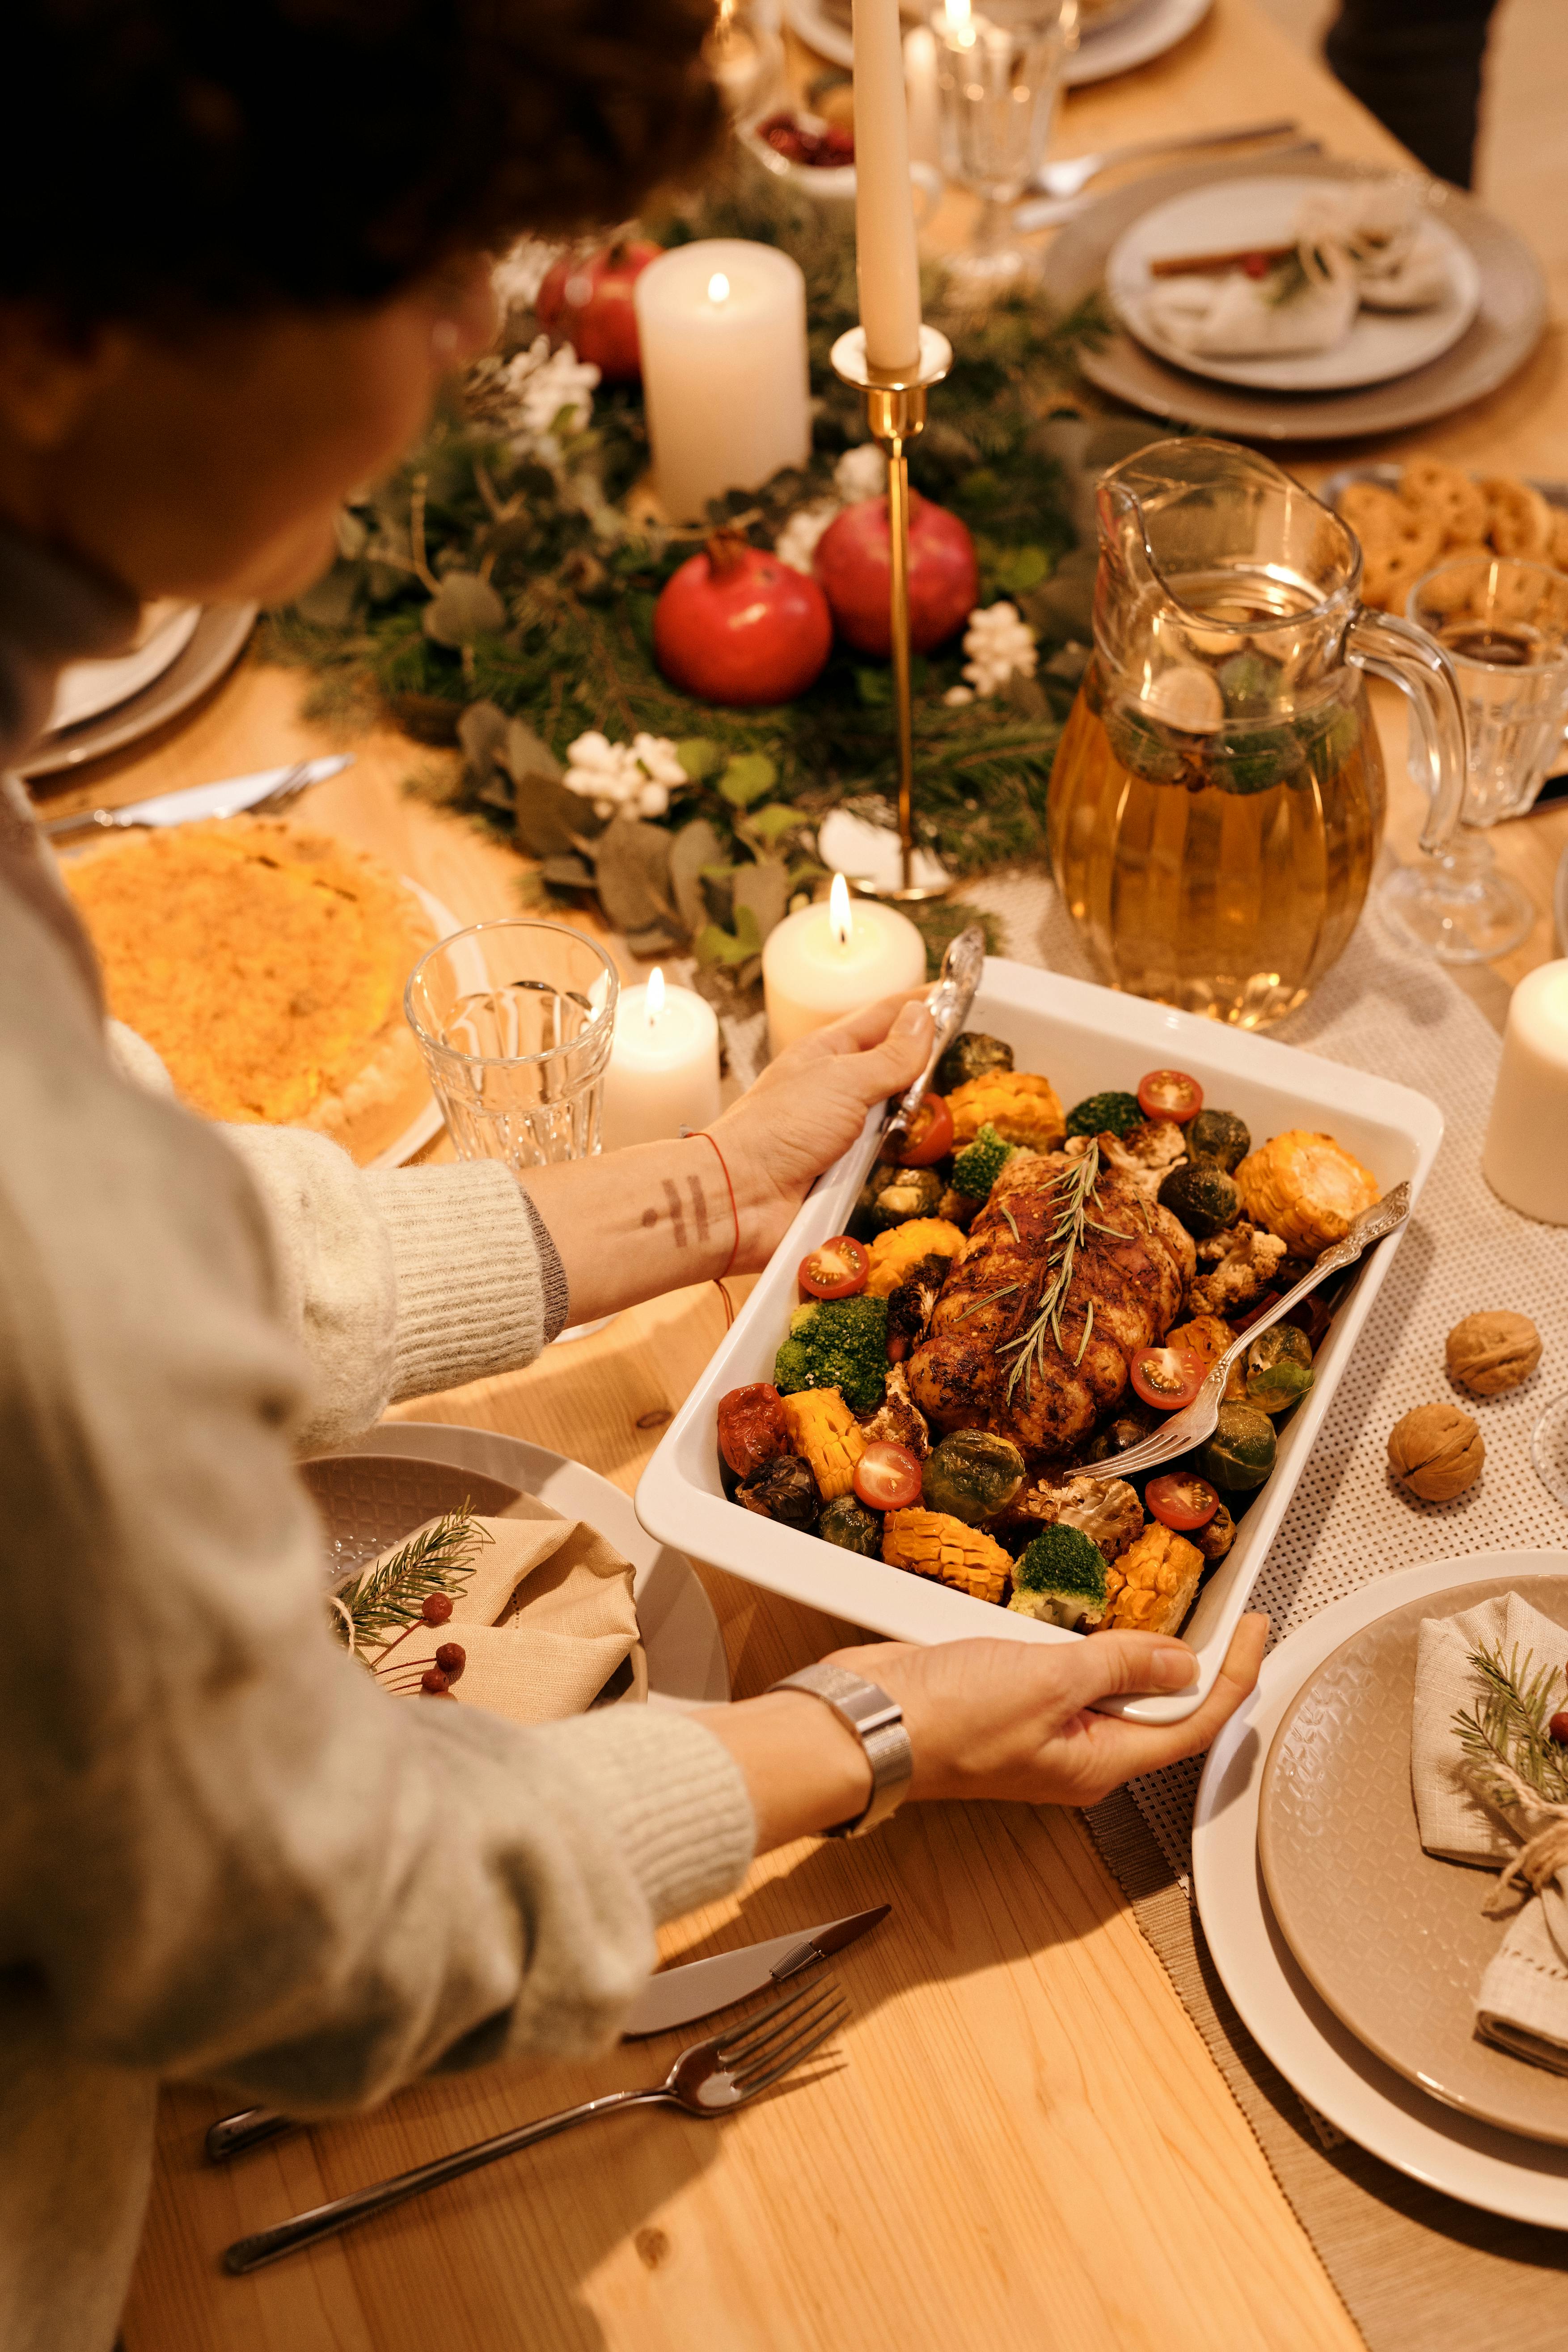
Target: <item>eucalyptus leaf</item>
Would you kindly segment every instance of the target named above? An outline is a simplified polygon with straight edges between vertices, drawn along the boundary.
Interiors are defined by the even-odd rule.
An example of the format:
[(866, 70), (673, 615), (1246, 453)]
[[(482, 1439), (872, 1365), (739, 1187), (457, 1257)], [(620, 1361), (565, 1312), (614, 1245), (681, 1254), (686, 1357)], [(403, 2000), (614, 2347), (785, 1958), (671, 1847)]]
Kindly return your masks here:
[(558, 782), (565, 772), (563, 764), (543, 740), (523, 720), (512, 719), (505, 729), (504, 746), (498, 754), (514, 782), (521, 785), (525, 779), (542, 779)]
[(647, 929), (657, 922), (676, 920), (670, 884), (671, 835), (660, 827), (619, 813), (599, 838), (596, 853), (596, 872), (600, 898), (607, 920), (627, 934)]
[(696, 955), (700, 962), (739, 966), (759, 954), (763, 943), (756, 915), (747, 907), (738, 910), (734, 933), (727, 932), (715, 925), (709, 925), (699, 934), (694, 944)]
[(518, 845), (529, 855), (543, 859), (576, 852), (602, 828), (602, 821), (595, 817), (592, 803), (546, 777), (531, 775), (520, 779), (513, 796), (514, 824)]
[(364, 567), (357, 562), (339, 562), (298, 599), (296, 608), (305, 619), (321, 627), (342, 628), (352, 621), (361, 591), (365, 583)]
[(677, 757), (691, 780), (700, 782), (718, 772), (724, 763), (725, 755), (721, 746), (707, 738), (687, 738), (677, 742), (675, 748)]
[(736, 867), (732, 884), (732, 898), (737, 930), (743, 917), (751, 915), (763, 942), (785, 915), (791, 883), (786, 867), (777, 859), (769, 858)]
[(694, 935), (704, 925), (709, 910), (702, 885), (703, 873), (721, 857), (724, 843), (715, 828), (706, 818), (698, 818), (681, 827), (673, 836), (670, 854), (670, 885), (676, 908), (687, 935)]
[(496, 634), (506, 626), (506, 608), (496, 590), (476, 573), (456, 571), (448, 573), (422, 614), (422, 623), (425, 634), (437, 643), (457, 649), (473, 643), (479, 636)]
[(479, 774), (485, 774), (501, 753), (510, 722), (498, 705), (485, 698), (468, 705), (458, 722), (458, 738), (465, 754)]
[(668, 921), (660, 921), (645, 929), (627, 934), (626, 944), (631, 953), (641, 960), (669, 954), (680, 944), (679, 935)]
[(778, 779), (776, 763), (763, 753), (738, 753), (731, 758), (717, 786), (723, 798), (738, 808), (747, 808), (771, 792)]
[(571, 853), (548, 856), (541, 862), (540, 874), (543, 880), (558, 887), (587, 888), (595, 887), (596, 879), (595, 868), (582, 856)]
[(775, 803), (748, 813), (744, 827), (748, 834), (758, 835), (770, 848), (789, 833), (800, 827), (805, 821), (798, 812), (786, 804)]

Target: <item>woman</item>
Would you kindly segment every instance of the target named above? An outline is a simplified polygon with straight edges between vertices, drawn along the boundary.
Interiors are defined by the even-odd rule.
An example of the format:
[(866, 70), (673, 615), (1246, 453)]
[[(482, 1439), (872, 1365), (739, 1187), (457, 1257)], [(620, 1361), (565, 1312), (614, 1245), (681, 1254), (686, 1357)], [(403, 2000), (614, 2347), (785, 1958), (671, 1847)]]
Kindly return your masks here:
[[(860, 1815), (873, 1775), (860, 1739), (814, 1696), (781, 1691), (692, 1719), (629, 1708), (528, 1733), (473, 1708), (395, 1704), (326, 1635), (317, 1525), (291, 1465), (295, 1447), (352, 1434), (397, 1398), (527, 1362), (562, 1325), (721, 1271), (761, 1266), (812, 1179), (923, 1061), (930, 1023), (920, 1005), (884, 1005), (794, 1051), (716, 1125), (740, 1231), (710, 1143), (694, 1139), (531, 1176), (527, 1195), (494, 1163), (364, 1176), (319, 1137), (205, 1127), (165, 1099), (134, 1040), (108, 1040), (93, 961), (12, 783), (0, 802), (0, 1576), (7, 1636), (0, 1751), (0, 2336), (8, 2352), (93, 2352), (110, 2342), (140, 2226), (159, 2075), (199, 2077), (303, 2113), (378, 2098), (431, 2066), (602, 2046), (652, 1960), (657, 1923), (736, 1885), (757, 1850)], [(0, 765), (43, 723), (59, 666), (122, 643), (143, 598), (287, 597), (325, 565), (337, 501), (417, 432), (438, 378), (479, 351), (492, 329), (484, 247), (517, 229), (623, 215), (654, 179), (701, 158), (717, 110), (700, 66), (697, 0), (13, 0), (0, 267)], [(1128, 1635), (1050, 1651), (990, 1643), (846, 1654), (903, 1706), (916, 1795), (1080, 1801), (1204, 1744), (1252, 1683), (1262, 1635), (1252, 1623), (1208, 1705), (1176, 1731), (1139, 1730), (1082, 1710), (1113, 1689), (1183, 1687), (1195, 1668), (1182, 1644)], [(709, 1243), (663, 1213), (665, 1178), (703, 1188)]]

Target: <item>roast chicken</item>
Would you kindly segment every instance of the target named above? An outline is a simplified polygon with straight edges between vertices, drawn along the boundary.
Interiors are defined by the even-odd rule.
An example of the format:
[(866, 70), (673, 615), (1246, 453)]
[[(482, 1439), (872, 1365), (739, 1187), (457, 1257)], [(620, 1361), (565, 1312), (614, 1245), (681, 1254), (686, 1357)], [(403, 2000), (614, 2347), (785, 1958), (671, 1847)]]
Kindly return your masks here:
[(1060, 1186), (1072, 1164), (1064, 1154), (1019, 1157), (1005, 1166), (938, 1297), (927, 1335), (910, 1358), (910, 1389), (915, 1403), (938, 1431), (980, 1427), (1008, 1438), (1030, 1458), (1060, 1460), (1088, 1438), (1097, 1420), (1117, 1405), (1126, 1390), (1132, 1354), (1166, 1335), (1195, 1266), (1194, 1243), (1172, 1213), (1147, 1201), (1115, 1168), (1100, 1168), (1060, 1315), (1061, 1347), (1048, 1330), (1007, 1393), (1010, 1376), (1024, 1352), (1014, 1346), (1037, 1320), (1059, 1251), (1052, 1252)]

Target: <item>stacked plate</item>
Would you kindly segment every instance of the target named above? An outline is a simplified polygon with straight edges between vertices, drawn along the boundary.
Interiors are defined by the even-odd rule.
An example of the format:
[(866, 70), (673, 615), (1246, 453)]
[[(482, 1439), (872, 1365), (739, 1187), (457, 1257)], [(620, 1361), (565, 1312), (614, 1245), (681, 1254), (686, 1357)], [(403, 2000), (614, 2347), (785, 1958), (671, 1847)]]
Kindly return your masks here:
[(1182, 257), (1277, 251), (1293, 242), (1299, 207), (1326, 183), (1388, 180), (1388, 171), (1363, 163), (1293, 153), (1271, 159), (1192, 165), (1151, 175), (1102, 197), (1058, 232), (1044, 257), (1045, 289), (1064, 310), (1098, 294), (1118, 323), (1107, 341), (1079, 357), (1083, 372), (1101, 388), (1142, 409), (1240, 440), (1344, 439), (1393, 431), (1427, 421), (1493, 391), (1525, 361), (1541, 337), (1546, 315), (1544, 279), (1533, 255), (1514, 231), (1464, 192), (1433, 181), (1423, 187), (1423, 228), (1447, 264), (1448, 292), (1428, 307), (1404, 311), (1361, 310), (1347, 333), (1330, 350), (1257, 357), (1204, 357), (1173, 343), (1151, 297), (1162, 265)]
[(1230, 1997), (1255, 2039), (1302, 2096), (1350, 2137), (1410, 2176), (1469, 2204), (1547, 2227), (1568, 2230), (1568, 2080), (1484, 2044), (1474, 2034), (1475, 1993), (1502, 1930), (1479, 1909), (1490, 1875), (1426, 1855), (1420, 1845), (1410, 1783), (1410, 1735), (1417, 1632), (1423, 1617), (1448, 1617), (1511, 1590), (1568, 1633), (1568, 1555), (1533, 1550), (1477, 1554), (1383, 1577), (1316, 1616), (1270, 1654), (1251, 1708), (1226, 1727), (1210, 1754), (1200, 1786), (1194, 1836), (1194, 1888), (1209, 1947)]
[(70, 665), (61, 675), (48, 726), (20, 773), (34, 778), (60, 773), (132, 744), (188, 709), (228, 671), (247, 643), (258, 609), (254, 604), (197, 605), (168, 604), (148, 608), (137, 643), (123, 656)]

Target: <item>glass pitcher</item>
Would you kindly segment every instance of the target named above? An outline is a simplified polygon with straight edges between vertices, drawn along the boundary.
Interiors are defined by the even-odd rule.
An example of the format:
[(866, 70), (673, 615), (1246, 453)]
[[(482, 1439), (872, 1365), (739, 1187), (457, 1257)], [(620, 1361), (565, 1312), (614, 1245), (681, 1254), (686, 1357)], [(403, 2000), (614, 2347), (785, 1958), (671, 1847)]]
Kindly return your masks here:
[(1100, 560), (1095, 595), (1094, 649), (1057, 756), (1049, 793), (1050, 853), (1058, 888), (1111, 986), (1247, 1027), (1263, 1027), (1294, 1009), (1344, 949), (1365, 898), (1384, 822), (1384, 776), (1362, 673), (1387, 677), (1409, 697), (1432, 794), (1422, 849), (1438, 855), (1457, 827), (1465, 783), (1464, 719), (1450, 666), (1440, 646), (1408, 624), (1359, 605), (1360, 546), (1339, 518), (1267, 458), (1236, 445), (1196, 437), (1152, 444), (1104, 475), (1097, 490)]

